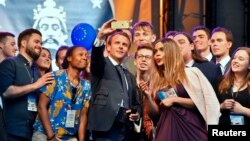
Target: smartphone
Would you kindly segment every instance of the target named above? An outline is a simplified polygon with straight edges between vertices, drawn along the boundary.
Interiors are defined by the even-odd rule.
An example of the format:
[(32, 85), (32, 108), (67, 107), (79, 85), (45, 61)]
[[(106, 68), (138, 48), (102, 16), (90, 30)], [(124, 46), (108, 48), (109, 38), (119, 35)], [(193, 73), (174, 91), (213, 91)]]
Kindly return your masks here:
[(163, 100), (164, 99), (172, 96), (177, 97), (177, 95), (174, 89), (175, 88), (170, 88), (168, 89), (160, 90), (157, 94), (160, 100)]
[(131, 110), (131, 114), (135, 114), (137, 111), (137, 109), (133, 108)]
[(119, 21), (115, 21), (111, 22), (111, 28), (115, 30), (118, 29), (130, 29), (132, 24), (132, 22), (130, 21), (125, 20), (123, 21), (117, 20)]

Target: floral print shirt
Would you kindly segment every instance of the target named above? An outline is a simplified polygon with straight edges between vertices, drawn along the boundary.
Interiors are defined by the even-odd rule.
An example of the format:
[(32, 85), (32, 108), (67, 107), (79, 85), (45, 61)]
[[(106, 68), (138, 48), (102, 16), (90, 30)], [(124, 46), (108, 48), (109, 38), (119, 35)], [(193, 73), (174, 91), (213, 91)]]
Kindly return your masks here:
[[(88, 81), (81, 80), (74, 93), (73, 90), (72, 86), (67, 76), (66, 70), (60, 70), (58, 71), (53, 72), (54, 76), (54, 80), (52, 84), (48, 85), (45, 86), (40, 89), (41, 93), (47, 95), (50, 100), (50, 102), (48, 108), (48, 113), (52, 128), (57, 137), (61, 139), (67, 139), (71, 137), (75, 137), (77, 133), (79, 127), (80, 121), (80, 114), (82, 107), (87, 108), (89, 107), (90, 93), (91, 93), (90, 84)], [(72, 128), (66, 127), (66, 123), (67, 111), (69, 110), (75, 110), (75, 116), (74, 127)], [(40, 119), (38, 115), (37, 118), (33, 126), (35, 131), (38, 131), (43, 133), (46, 134)]]

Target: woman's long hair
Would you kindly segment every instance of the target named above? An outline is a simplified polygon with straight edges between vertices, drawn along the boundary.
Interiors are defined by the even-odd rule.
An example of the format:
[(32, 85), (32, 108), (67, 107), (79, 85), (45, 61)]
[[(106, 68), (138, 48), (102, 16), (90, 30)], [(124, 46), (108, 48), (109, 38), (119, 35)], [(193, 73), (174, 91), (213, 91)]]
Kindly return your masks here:
[[(157, 66), (157, 64), (155, 61), (155, 70), (153, 74), (151, 86), (153, 89), (153, 93), (155, 93), (159, 90), (166, 87), (172, 87), (176, 89), (176, 86), (181, 83), (188, 80), (185, 72), (185, 66), (184, 61), (179, 48), (177, 44), (174, 40), (166, 38), (162, 38), (158, 40), (155, 45), (158, 43), (162, 43), (163, 45), (163, 51), (165, 55), (164, 54), (163, 61), (164, 62), (163, 66)], [(154, 51), (154, 56), (156, 55)]]
[[(226, 73), (225, 73), (224, 77), (220, 83), (219, 86), (219, 92), (220, 94), (225, 93), (231, 92), (230, 91), (233, 85), (235, 78), (235, 74), (232, 70), (231, 65), (231, 63), (234, 57), (236, 52), (240, 50), (242, 50), (246, 51), (249, 57), (249, 64), (250, 62), (250, 48), (246, 47), (240, 47), (238, 48), (237, 48), (233, 54), (231, 59), (230, 62), (230, 67)], [(248, 90), (250, 95), (250, 69), (248, 69), (246, 76), (243, 78), (245, 78), (243, 84), (247, 84)], [(243, 85), (238, 89), (240, 89), (245, 85)]]
[[(52, 70), (52, 62), (51, 53), (49, 49), (44, 47), (42, 47), (41, 50), (45, 50), (49, 53), (50, 57), (50, 64), (49, 68), (45, 70), (45, 73), (51, 72)], [(38, 63), (36, 62), (35, 64), (37, 68), (37, 70), (41, 70), (40, 69), (40, 67)], [(39, 73), (41, 72), (40, 71), (38, 71), (38, 74), (39, 78), (43, 75)], [(40, 55), (41, 55), (41, 54), (40, 53)], [(37, 60), (36, 59), (36, 61), (37, 61)]]
[[(53, 71), (52, 70), (52, 58), (49, 59), (51, 60), (51, 61), (49, 69), (44, 72), (46, 73)], [(49, 49), (44, 47), (41, 48), (45, 50), (47, 51), (48, 51), (48, 52), (50, 56), (51, 57), (51, 53)]]

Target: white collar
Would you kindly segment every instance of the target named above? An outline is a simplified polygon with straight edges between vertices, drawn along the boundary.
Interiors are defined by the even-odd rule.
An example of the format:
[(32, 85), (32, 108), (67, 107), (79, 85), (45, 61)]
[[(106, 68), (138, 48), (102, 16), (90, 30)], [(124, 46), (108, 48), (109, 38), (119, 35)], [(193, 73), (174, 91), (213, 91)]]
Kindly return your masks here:
[(216, 62), (216, 64), (219, 63), (222, 65), (220, 66), (226, 67), (227, 64), (230, 60), (231, 59), (229, 55), (227, 56), (220, 61), (221, 62)]
[(208, 61), (212, 61), (211, 60), (213, 56), (211, 52), (205, 57)]
[(194, 63), (194, 60), (190, 60), (189, 62), (184, 65), (187, 67), (192, 67)]
[(125, 68), (124, 65), (125, 64), (120, 64), (114, 60), (111, 56), (108, 56), (108, 57), (113, 65), (116, 66), (116, 65), (120, 65), (124, 68)]

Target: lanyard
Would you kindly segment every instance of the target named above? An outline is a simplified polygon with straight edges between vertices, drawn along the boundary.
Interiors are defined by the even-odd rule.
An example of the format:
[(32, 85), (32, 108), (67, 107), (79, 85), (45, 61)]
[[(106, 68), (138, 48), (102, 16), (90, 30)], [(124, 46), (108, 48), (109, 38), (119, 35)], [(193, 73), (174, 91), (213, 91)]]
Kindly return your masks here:
[(231, 88), (231, 95), (234, 100), (238, 95), (238, 90), (237, 92), (233, 92), (233, 88)]
[[(30, 79), (31, 83), (35, 82), (34, 81), (34, 70), (32, 68), (28, 67), (29, 65), (30, 64), (26, 63), (24, 65)], [(30, 68), (31, 70), (32, 71), (29, 70)], [(31, 75), (31, 73), (32, 73), (32, 74)]]

